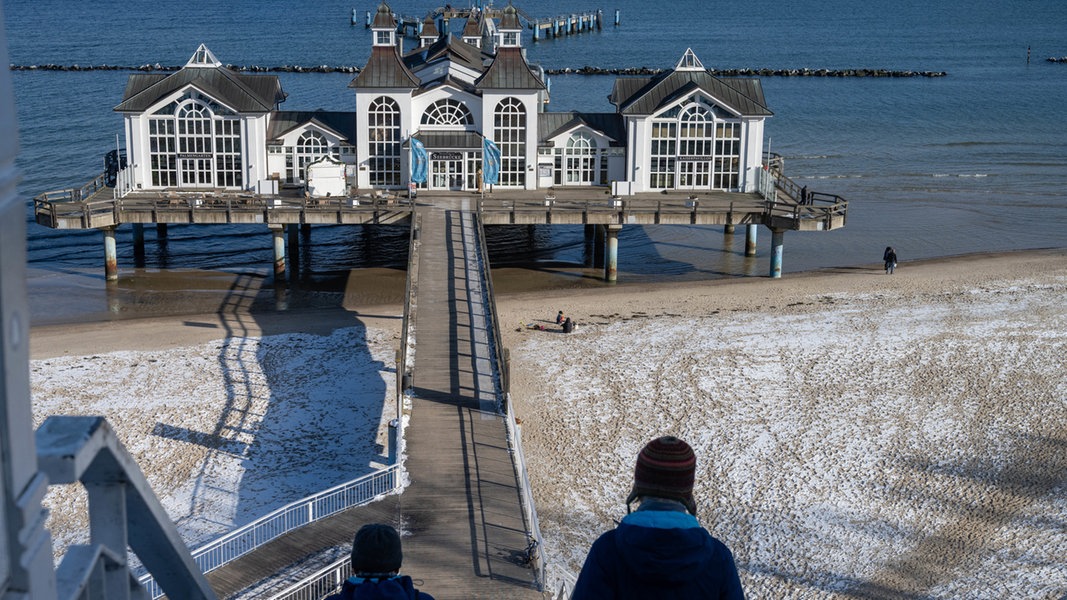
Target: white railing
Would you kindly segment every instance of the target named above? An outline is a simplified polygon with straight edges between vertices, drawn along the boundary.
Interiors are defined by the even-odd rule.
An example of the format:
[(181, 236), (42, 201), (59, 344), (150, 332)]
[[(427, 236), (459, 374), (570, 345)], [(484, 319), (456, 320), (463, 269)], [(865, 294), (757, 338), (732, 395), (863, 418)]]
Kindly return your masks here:
[(271, 596), (269, 600), (320, 600), (327, 595), (336, 592), (341, 586), (352, 574), (350, 557), (346, 557), (322, 569), (305, 579), (291, 586), (278, 594)]
[(545, 577), (543, 546), (543, 540), (541, 534), (521, 441), (521, 436), (511, 403), (509, 392), (505, 396), (506, 408), (505, 421), (507, 429), (509, 444), (514, 455), (514, 463), (519, 471), (522, 504), (529, 527), (528, 537), (532, 538), (528, 547), (525, 558), (529, 560), (535, 572), (536, 579), (544, 589)]
[[(293, 530), (346, 509), (368, 503), (380, 496), (395, 492), (400, 486), (400, 465), (393, 465), (376, 472), (289, 504), (255, 521), (237, 529), (193, 551), (192, 556), (197, 565), (205, 574), (230, 562)], [(139, 580), (150, 592), (154, 600), (164, 595), (149, 573)]]

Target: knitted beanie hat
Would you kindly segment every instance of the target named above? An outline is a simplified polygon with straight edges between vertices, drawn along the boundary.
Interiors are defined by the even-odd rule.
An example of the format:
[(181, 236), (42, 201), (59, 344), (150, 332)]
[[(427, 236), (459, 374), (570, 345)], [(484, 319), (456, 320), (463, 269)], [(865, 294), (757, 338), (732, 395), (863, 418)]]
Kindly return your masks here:
[(650, 496), (676, 500), (682, 502), (690, 513), (695, 515), (696, 507), (693, 492), (695, 477), (696, 457), (694, 451), (684, 440), (671, 436), (664, 436), (651, 441), (642, 449), (637, 458), (632, 491), (625, 502), (628, 506), (637, 498)]
[(356, 534), (354, 539), (351, 557), (351, 563), (353, 570), (356, 574), (385, 574), (399, 571), (402, 560), (401, 540), (396, 530), (392, 526), (381, 524), (366, 524)]

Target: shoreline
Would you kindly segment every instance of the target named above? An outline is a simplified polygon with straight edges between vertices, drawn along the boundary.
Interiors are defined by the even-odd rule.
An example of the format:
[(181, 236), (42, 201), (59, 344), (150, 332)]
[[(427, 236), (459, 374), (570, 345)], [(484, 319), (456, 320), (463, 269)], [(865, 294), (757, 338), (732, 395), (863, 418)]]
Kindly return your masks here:
[[(109, 294), (106, 290), (100, 295), (112, 297), (109, 309), (107, 298), (76, 299), (80, 303), (103, 303), (96, 310), (49, 320), (33, 319), (30, 338), (40, 343), (30, 346), (34, 359), (50, 352), (40, 344), (56, 347), (74, 330), (93, 334), (70, 342), (69, 354), (99, 351), (99, 347), (131, 345), (130, 349), (148, 348), (163, 341), (150, 336), (154, 328), (176, 321), (183, 321), (170, 345), (222, 338), (240, 331), (242, 335), (265, 335), (307, 327), (312, 330), (328, 328), (330, 319), (365, 318), (390, 320), (402, 317), (405, 272), (393, 269), (355, 270), (341, 288), (330, 290), (291, 289), (266, 287), (262, 276), (202, 271), (159, 272), (155, 278), (156, 290), (143, 281)], [(827, 277), (843, 290), (858, 288), (844, 283), (847, 275), (883, 275), (880, 263), (871, 263), (790, 273), (778, 280), (767, 277), (735, 277), (698, 280), (606, 284), (594, 276), (597, 269), (571, 270), (501, 268), (492, 270), (499, 309), (512, 303), (547, 302), (567, 303), (577, 297), (592, 296), (609, 298), (627, 294), (694, 293), (701, 290), (725, 297), (729, 295), (712, 290), (766, 287), (770, 297), (783, 295), (795, 288), (809, 288), (811, 279)], [(981, 265), (981, 269), (992, 269), (1004, 261), (1040, 260), (1044, 257), (1067, 257), (1067, 247), (999, 252), (987, 252), (915, 260), (902, 263), (895, 280), (908, 279), (908, 275), (942, 265)], [(949, 270), (950, 277), (967, 279), (967, 270)], [(196, 290), (175, 290), (182, 283), (195, 284)], [(48, 299), (32, 298), (33, 304), (48, 304)], [(503, 318), (500, 329), (507, 330), (510, 322)], [(124, 328), (135, 333), (124, 335)]]

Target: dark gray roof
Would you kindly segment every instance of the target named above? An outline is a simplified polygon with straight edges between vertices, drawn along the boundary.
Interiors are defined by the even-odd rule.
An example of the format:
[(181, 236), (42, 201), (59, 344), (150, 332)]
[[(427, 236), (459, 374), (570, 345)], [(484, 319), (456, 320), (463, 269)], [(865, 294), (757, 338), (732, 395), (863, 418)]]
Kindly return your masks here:
[(366, 65), (347, 87), (354, 88), (419, 88), (420, 81), (411, 71), (402, 59), (396, 46), (376, 46), (372, 48), (371, 55)]
[(134, 74), (129, 77), (122, 101), (114, 110), (121, 112), (143, 112), (168, 95), (191, 85), (217, 101), (228, 106), (241, 113), (269, 112), (285, 99), (278, 76), (272, 75), (245, 75), (224, 67), (199, 67), (185, 67), (176, 72), (167, 75), (153, 74)]
[(539, 115), (538, 128), (538, 141), (543, 142), (578, 125), (584, 125), (607, 136), (613, 140), (610, 145), (615, 146), (623, 146), (625, 141), (625, 126), (623, 117), (617, 113), (587, 113), (570, 111), (572, 112), (544, 112)]
[(267, 140), (276, 140), (295, 128), (308, 123), (313, 123), (338, 135), (349, 144), (355, 145), (356, 114), (352, 112), (337, 112), (321, 111), (277, 111), (271, 115), (270, 123), (267, 133)]
[(450, 60), (482, 73), (486, 68), (486, 62), (491, 56), (475, 46), (462, 41), (449, 34), (426, 47), (414, 49), (403, 56), (405, 64), (414, 71), (426, 64), (441, 60)]
[(521, 48), (499, 48), (495, 57), (482, 76), (475, 81), (475, 85), (481, 89), (544, 89), (545, 85), (533, 72), (523, 56)]
[(517, 9), (509, 3), (503, 10), (503, 12), (498, 29), (503, 30), (521, 30), (522, 27), (517, 14)]
[(372, 29), (395, 29), (397, 25), (390, 8), (385, 2), (382, 2), (377, 9), (372, 25)]
[[(420, 140), (428, 150), (481, 149), (482, 147), (482, 137), (475, 132), (463, 131), (418, 131), (411, 136)], [(405, 140), (402, 147), (408, 147), (409, 142)]]
[(447, 73), (442, 76), (432, 80), (423, 81), (420, 89), (414, 92), (414, 95), (420, 95), (426, 93), (444, 86), (451, 86), (466, 92), (472, 95), (477, 95), (477, 90), (472, 83), (452, 76)]
[(427, 15), (423, 22), (422, 32), (420, 33), (420, 37), (429, 37), (438, 38), (440, 34), (436, 26), (435, 20), (431, 15)]
[(471, 37), (480, 37), (482, 32), (481, 20), (474, 16), (468, 18), (462, 34), (464, 38)]
[(637, 115), (652, 114), (670, 102), (687, 93), (699, 89), (727, 107), (744, 116), (769, 116), (773, 114), (766, 106), (761, 84), (758, 79), (733, 79), (726, 81), (715, 77), (706, 71), (675, 70), (650, 78), (618, 78), (608, 99), (617, 107), (619, 113)]

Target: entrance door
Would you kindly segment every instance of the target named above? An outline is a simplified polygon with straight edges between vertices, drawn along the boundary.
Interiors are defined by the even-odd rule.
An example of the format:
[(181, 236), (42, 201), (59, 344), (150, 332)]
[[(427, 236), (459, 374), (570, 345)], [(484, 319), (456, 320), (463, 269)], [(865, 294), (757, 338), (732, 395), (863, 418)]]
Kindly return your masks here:
[(694, 161), (680, 160), (678, 164), (679, 166), (679, 189), (708, 189), (710, 185), (710, 161)]
[(182, 181), (181, 182), (182, 186), (193, 187), (213, 187), (213, 180), (212, 161), (210, 157), (196, 157), (194, 158), (180, 158), (180, 165)]
[(449, 159), (445, 160), (431, 160), (432, 189), (447, 190), (451, 190), (456, 191), (464, 189), (464, 172), (462, 159)]

